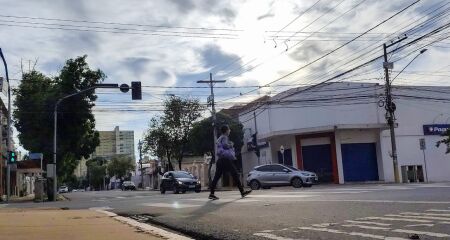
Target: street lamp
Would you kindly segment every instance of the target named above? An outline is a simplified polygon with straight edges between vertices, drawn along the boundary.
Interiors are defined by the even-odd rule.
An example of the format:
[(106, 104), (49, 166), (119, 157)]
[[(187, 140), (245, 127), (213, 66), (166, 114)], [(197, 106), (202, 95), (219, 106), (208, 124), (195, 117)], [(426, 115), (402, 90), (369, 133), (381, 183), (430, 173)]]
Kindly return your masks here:
[(407, 65), (391, 80), (391, 83), (406, 69), (416, 58), (427, 51), (429, 49), (422, 49)]
[[(6, 142), (7, 148), (7, 152), (9, 152), (12, 150), (10, 144), (11, 146), (10, 140), (11, 136), (11, 90), (9, 80), (9, 76), (8, 71), (7, 64), (2, 51), (0, 47), (0, 56), (2, 59), (5, 69), (6, 79), (8, 87), (8, 106), (7, 127), (7, 138)], [(10, 197), (10, 190), (11, 192), (10, 185), (10, 174), (11, 168), (9, 162), (9, 154), (7, 154), (7, 197), (6, 201), (8, 202)]]
[[(58, 99), (54, 107), (54, 124), (53, 159), (53, 171), (54, 175), (53, 184), (53, 201), (56, 201), (57, 191), (57, 174), (56, 170), (57, 154), (57, 117), (58, 105), (64, 100), (71, 97), (93, 90), (97, 88), (120, 88), (123, 93), (124, 92), (131, 88), (126, 85), (122, 85), (121, 87), (117, 84), (96, 84), (93, 86), (82, 90), (65, 96)], [(132, 100), (140, 100), (141, 93), (140, 82), (132, 82)]]

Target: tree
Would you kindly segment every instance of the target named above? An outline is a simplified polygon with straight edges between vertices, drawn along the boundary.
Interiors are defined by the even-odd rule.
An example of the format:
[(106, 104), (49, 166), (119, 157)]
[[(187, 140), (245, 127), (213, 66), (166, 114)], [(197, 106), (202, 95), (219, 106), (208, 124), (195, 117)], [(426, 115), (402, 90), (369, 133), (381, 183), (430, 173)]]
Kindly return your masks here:
[[(214, 146), (213, 135), (212, 118), (210, 117), (195, 123), (192, 129), (189, 134), (189, 140), (188, 151), (196, 155), (202, 155), (206, 153), (213, 155)], [(237, 121), (233, 119), (227, 115), (219, 112), (217, 115), (217, 119), (216, 130), (220, 136), (220, 127), (225, 124), (230, 127), (231, 131), (229, 139), (234, 143), (234, 147), (236, 152), (236, 157), (239, 159), (241, 155), (241, 149), (243, 145), (243, 126)]]
[(144, 136), (143, 147), (144, 152), (148, 152), (162, 160), (165, 158), (167, 159), (167, 167), (164, 169), (172, 171), (173, 167), (171, 161), (173, 154), (172, 150), (174, 147), (167, 132), (161, 124), (161, 120), (157, 118), (152, 118), (150, 121), (149, 128)]
[(109, 176), (114, 176), (118, 179), (123, 179), (121, 178), (127, 177), (130, 172), (130, 171), (134, 170), (135, 166), (133, 163), (133, 159), (128, 156), (121, 155), (117, 156), (114, 156), (109, 162), (107, 166), (107, 169)]
[(144, 141), (144, 149), (161, 158), (167, 158), (170, 171), (173, 170), (171, 159), (174, 158), (178, 160), (179, 168), (181, 170), (182, 161), (189, 139), (189, 134), (195, 121), (200, 117), (204, 107), (200, 104), (198, 99), (182, 98), (175, 96), (170, 96), (164, 103), (164, 109), (163, 116), (151, 119), (149, 128), (147, 131)]
[(445, 144), (447, 149), (446, 150), (446, 154), (449, 154), (450, 152), (450, 129), (448, 129), (443, 135), (443, 136), (447, 137), (437, 142), (436, 146), (439, 147), (441, 143), (442, 144)]
[(94, 158), (94, 159), (89, 160), (86, 162), (88, 174), (89, 182), (90, 186), (91, 186), (95, 189), (101, 189), (103, 185), (104, 180), (106, 176), (106, 165), (103, 164), (103, 159), (98, 158)]
[[(106, 76), (99, 70), (91, 70), (86, 62), (86, 55), (75, 59), (68, 59), (57, 77), (48, 77), (37, 71), (33, 71), (23, 74), (21, 83), (14, 92), (15, 96), (14, 124), (19, 133), (18, 137), (24, 148), (33, 152), (42, 152), (46, 162), (52, 162), (53, 154), (53, 109), (57, 99), (63, 96), (82, 90), (102, 81)], [(88, 158), (99, 144), (99, 136), (95, 128), (95, 119), (91, 111), (96, 97), (94, 90), (65, 100), (60, 104), (58, 113), (58, 159), (57, 166), (58, 176), (62, 182), (69, 180), (80, 158)]]

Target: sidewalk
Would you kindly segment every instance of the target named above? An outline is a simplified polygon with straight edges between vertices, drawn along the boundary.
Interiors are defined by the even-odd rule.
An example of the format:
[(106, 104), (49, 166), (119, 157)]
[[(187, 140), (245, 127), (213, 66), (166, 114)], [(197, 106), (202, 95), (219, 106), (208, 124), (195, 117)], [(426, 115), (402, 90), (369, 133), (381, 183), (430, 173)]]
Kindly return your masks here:
[(148, 239), (153, 240), (166, 239), (142, 231), (128, 225), (120, 222), (103, 213), (90, 210), (69, 210), (47, 209), (0, 209), (0, 235), (2, 240), (24, 240), (35, 239), (58, 240), (62, 239), (69, 240), (112, 240), (116, 239), (125, 240), (141, 240)]

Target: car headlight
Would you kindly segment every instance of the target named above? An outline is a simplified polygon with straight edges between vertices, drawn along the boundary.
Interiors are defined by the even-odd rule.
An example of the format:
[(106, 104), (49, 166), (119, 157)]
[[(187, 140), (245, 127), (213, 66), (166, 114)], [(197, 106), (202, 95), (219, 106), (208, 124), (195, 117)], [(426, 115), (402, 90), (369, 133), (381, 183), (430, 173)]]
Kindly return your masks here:
[(178, 184), (182, 185), (184, 183), (182, 181), (178, 181)]
[(197, 184), (201, 184), (201, 181), (199, 180), (198, 179)]
[(311, 176), (311, 174), (307, 173), (301, 173), (301, 175), (307, 177)]

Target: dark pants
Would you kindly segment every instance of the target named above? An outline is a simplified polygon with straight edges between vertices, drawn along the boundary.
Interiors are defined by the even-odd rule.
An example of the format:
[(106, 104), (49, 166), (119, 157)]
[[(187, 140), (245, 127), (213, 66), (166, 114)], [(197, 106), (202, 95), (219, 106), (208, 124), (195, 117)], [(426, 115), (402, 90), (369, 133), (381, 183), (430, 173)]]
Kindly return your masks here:
[(219, 159), (216, 163), (216, 170), (214, 178), (210, 187), (211, 194), (214, 194), (217, 183), (220, 178), (223, 174), (223, 173), (228, 172), (230, 173), (234, 181), (237, 185), (239, 189), (240, 192), (243, 193), (243, 187), (240, 180), (238, 173), (232, 161), (233, 160), (223, 159)]

